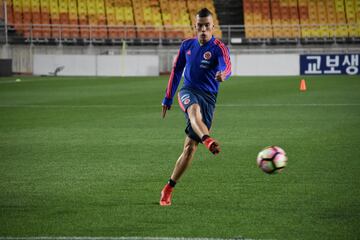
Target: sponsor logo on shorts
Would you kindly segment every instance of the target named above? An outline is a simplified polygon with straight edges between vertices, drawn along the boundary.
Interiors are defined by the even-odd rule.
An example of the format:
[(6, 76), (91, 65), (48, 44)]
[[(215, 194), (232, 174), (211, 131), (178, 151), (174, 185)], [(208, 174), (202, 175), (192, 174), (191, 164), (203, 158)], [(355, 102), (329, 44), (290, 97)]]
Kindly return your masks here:
[(185, 94), (181, 97), (181, 101), (185, 104), (189, 104), (190, 102), (190, 95), (189, 94)]

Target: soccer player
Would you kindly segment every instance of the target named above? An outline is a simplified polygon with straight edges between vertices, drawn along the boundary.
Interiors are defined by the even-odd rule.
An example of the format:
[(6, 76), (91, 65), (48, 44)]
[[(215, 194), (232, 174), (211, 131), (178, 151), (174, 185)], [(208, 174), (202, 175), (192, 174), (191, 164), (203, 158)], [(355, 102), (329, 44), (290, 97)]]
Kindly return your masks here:
[(190, 164), (197, 149), (199, 143), (203, 143), (208, 148), (210, 152), (216, 155), (220, 152), (220, 146), (218, 142), (209, 135), (219, 86), (219, 84), (229, 78), (231, 74), (231, 65), (228, 48), (219, 40), (213, 37), (214, 24), (212, 14), (207, 8), (203, 8), (196, 14), (196, 23), (195, 27), (198, 37), (184, 40), (181, 45), (174, 63), (167, 87), (165, 97), (162, 102), (162, 117), (165, 117), (167, 110), (170, 110), (173, 100), (185, 67), (184, 83), (178, 94), (178, 102), (187, 120), (187, 125), (185, 130), (186, 136), (183, 150), (176, 163), (170, 179), (161, 192), (160, 205), (164, 206), (171, 205), (171, 195), (176, 183), (180, 178)]

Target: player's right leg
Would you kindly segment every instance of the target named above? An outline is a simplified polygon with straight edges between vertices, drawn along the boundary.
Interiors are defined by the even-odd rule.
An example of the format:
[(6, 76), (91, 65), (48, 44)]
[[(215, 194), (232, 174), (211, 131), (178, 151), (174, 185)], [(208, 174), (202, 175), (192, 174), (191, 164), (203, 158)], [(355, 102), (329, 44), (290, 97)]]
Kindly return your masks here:
[(187, 112), (191, 125), (192, 128), (199, 137), (200, 139), (205, 135), (209, 135), (209, 130), (205, 124), (203, 120), (203, 119), (200, 106), (198, 103), (194, 103), (196, 104), (193, 104), (187, 108)]
[(169, 181), (165, 186), (161, 192), (160, 205), (165, 206), (171, 205), (171, 201), (172, 193), (174, 187), (176, 183), (181, 177), (185, 171), (189, 166), (191, 164), (192, 160), (197, 148), (198, 144), (198, 142), (194, 140), (187, 136), (185, 140), (184, 145), (183, 151), (177, 161), (174, 168), (173, 172)]
[(220, 151), (220, 147), (218, 142), (209, 136), (209, 130), (211, 126), (215, 105), (208, 102), (207, 97), (205, 97), (200, 94), (195, 94), (189, 89), (184, 88), (179, 91), (178, 97), (178, 101), (181, 108), (185, 113), (188, 120), (188, 125), (185, 131), (188, 136), (196, 141), (201, 142), (214, 154), (218, 154)]
[(201, 111), (200, 105), (196, 103), (197, 104), (193, 104), (187, 108), (187, 112), (191, 125), (192, 130), (197, 134), (201, 140), (202, 143), (214, 154), (218, 154), (220, 151), (220, 147), (218, 142), (214, 139), (209, 136), (209, 130), (207, 126), (204, 122), (203, 117)]

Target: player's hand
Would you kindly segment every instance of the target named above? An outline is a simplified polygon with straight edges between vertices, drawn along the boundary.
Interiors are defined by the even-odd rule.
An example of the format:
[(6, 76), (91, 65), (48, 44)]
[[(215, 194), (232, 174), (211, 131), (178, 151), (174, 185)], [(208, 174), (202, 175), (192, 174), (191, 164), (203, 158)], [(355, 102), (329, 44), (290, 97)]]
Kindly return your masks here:
[(225, 81), (226, 76), (225, 72), (221, 72), (219, 70), (216, 74), (215, 79), (220, 82), (221, 82)]
[(171, 108), (171, 106), (163, 105), (162, 106), (162, 118), (166, 118), (165, 117), (167, 110), (170, 110)]

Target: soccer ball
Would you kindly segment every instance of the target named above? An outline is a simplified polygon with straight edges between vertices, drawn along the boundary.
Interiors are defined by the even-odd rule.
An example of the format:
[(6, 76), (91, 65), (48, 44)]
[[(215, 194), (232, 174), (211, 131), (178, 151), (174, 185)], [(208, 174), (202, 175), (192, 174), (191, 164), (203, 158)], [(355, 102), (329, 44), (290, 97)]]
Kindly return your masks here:
[(286, 165), (288, 159), (284, 150), (281, 148), (277, 146), (269, 146), (260, 151), (257, 157), (257, 164), (260, 169), (266, 173), (270, 174), (279, 173), (281, 172)]

